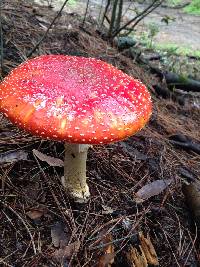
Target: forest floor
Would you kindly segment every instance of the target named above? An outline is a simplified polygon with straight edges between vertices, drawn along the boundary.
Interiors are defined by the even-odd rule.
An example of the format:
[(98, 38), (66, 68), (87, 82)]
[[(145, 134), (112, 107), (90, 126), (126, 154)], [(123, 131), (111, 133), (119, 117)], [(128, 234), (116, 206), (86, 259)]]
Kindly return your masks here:
[[(194, 50), (200, 50), (200, 16), (188, 14), (184, 12), (182, 8), (173, 8), (169, 6), (160, 6), (141, 21), (136, 28), (138, 34), (144, 33), (149, 31), (149, 25), (153, 23), (158, 27), (158, 32), (154, 39), (155, 43), (162, 45), (167, 45), (171, 44), (176, 45), (180, 47), (189, 49)], [(139, 4), (134, 1), (128, 1), (124, 3), (124, 15), (123, 19), (125, 23), (126, 22), (131, 19), (132, 19), (135, 13), (133, 8), (137, 8), (138, 10), (142, 10), (146, 8), (148, 4)], [(71, 1), (71, 4), (68, 4), (65, 9), (68, 12), (75, 12), (82, 16), (84, 15), (87, 1), (84, 0), (80, 1)], [(99, 14), (101, 9), (102, 0), (90, 0), (88, 12), (93, 18), (98, 19)], [(55, 10), (59, 10), (63, 2), (64, 1), (58, 0), (52, 0), (51, 3)], [(35, 2), (40, 3), (43, 5), (48, 1), (42, 0), (35, 0)], [(162, 19), (168, 17), (168, 24)]]
[[(196, 142), (200, 142), (200, 134), (199, 127), (200, 123), (199, 108), (193, 105), (191, 101), (182, 106), (170, 100), (158, 98), (152, 86), (160, 82), (158, 77), (152, 74), (142, 65), (138, 65), (135, 61), (101, 38), (94, 29), (95, 21), (91, 19), (87, 21), (84, 29), (79, 26), (82, 21), (79, 15), (63, 13), (56, 22), (33, 56), (44, 54), (60, 54), (77, 55), (98, 58), (112, 64), (147, 85), (152, 95), (153, 105), (153, 114), (147, 126), (136, 135), (121, 142), (103, 146), (95, 146), (89, 151), (88, 162), (88, 182), (91, 192), (91, 197), (88, 203), (80, 205), (69, 199), (60, 182), (60, 178), (63, 174), (63, 169), (59, 167), (53, 167), (36, 159), (33, 155), (32, 149), (36, 149), (43, 153), (53, 157), (63, 159), (64, 147), (62, 143), (51, 141), (41, 140), (18, 129), (13, 125), (1, 114), (0, 121), (0, 156), (1, 161), (0, 172), (1, 177), (0, 200), (0, 266), (23, 267), (85, 266), (92, 267), (96, 266), (129, 267), (134, 266), (131, 251), (140, 250), (140, 236), (142, 231), (145, 237), (149, 236), (158, 258), (161, 267), (185, 266), (198, 267), (199, 255), (199, 245), (197, 231), (194, 226), (190, 212), (186, 205), (182, 188), (186, 181), (198, 181), (200, 173), (200, 157), (197, 153), (179, 148), (170, 142), (170, 136), (178, 134), (184, 135)], [(27, 59), (27, 55), (44, 34), (55, 15), (54, 10), (20, 1), (11, 0), (5, 2), (2, 8), (2, 18), (4, 45), (3, 76), (20, 63)], [(169, 185), (142, 202), (137, 200), (136, 193), (146, 185), (150, 185), (157, 180), (170, 181)], [(9, 154), (14, 160), (3, 161)], [(21, 160), (15, 156), (20, 152)]]

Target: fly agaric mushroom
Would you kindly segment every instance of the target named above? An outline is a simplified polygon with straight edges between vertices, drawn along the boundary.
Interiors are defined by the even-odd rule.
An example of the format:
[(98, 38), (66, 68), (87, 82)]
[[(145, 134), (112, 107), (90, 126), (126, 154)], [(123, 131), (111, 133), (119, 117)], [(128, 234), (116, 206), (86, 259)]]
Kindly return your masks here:
[(109, 64), (97, 59), (72, 56), (56, 55), (43, 55), (27, 61), (16, 68), (8, 75), (0, 85), (0, 109), (13, 123), (35, 135), (45, 138), (54, 140), (65, 141), (65, 152), (63, 184), (69, 193), (76, 201), (83, 202), (89, 197), (89, 190), (86, 181), (86, 168), (87, 150), (91, 144), (104, 144), (109, 143), (123, 139), (132, 135), (141, 129), (148, 120), (151, 114), (151, 101), (149, 92), (146, 88), (140, 81), (136, 80)]

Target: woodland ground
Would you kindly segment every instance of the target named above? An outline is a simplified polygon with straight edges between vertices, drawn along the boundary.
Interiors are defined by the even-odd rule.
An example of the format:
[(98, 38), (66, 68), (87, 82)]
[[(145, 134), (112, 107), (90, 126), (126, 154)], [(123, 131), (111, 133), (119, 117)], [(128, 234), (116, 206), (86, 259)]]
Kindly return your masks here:
[[(25, 133), (14, 126), (2, 115), (0, 121), (0, 148), (1, 156), (8, 152), (15, 152), (21, 150), (29, 154), (27, 159), (1, 165), (0, 172), (1, 177), (0, 202), (0, 265), (16, 267), (61, 266), (86, 266), (90, 267), (101, 266), (131, 266), (127, 259), (127, 255), (132, 247), (138, 247), (138, 233), (142, 231), (146, 237), (149, 234), (159, 260), (160, 266), (164, 267), (183, 266), (198, 266), (199, 254), (198, 236), (193, 223), (191, 215), (185, 203), (185, 199), (182, 189), (185, 178), (198, 179), (200, 172), (200, 158), (198, 154), (175, 147), (169, 141), (169, 136), (181, 133), (199, 142), (200, 138), (199, 126), (200, 122), (199, 110), (190, 99), (183, 107), (171, 100), (161, 99), (156, 96), (153, 85), (160, 82), (156, 76), (151, 74), (144, 66), (139, 65), (102, 39), (95, 31), (95, 22), (91, 19), (86, 22), (84, 30), (80, 26), (81, 18), (75, 14), (68, 15), (63, 13), (33, 56), (41, 54), (64, 54), (96, 57), (108, 62), (145, 83), (148, 87), (152, 95), (153, 105), (153, 114), (147, 126), (136, 135), (124, 141), (104, 146), (95, 146), (89, 151), (88, 162), (88, 182), (91, 189), (91, 198), (87, 204), (79, 205), (70, 200), (64, 191), (60, 181), (63, 172), (62, 168), (49, 166), (44, 162), (37, 161), (31, 150), (36, 149), (48, 155), (63, 159), (64, 148), (62, 143), (43, 140)], [(4, 3), (2, 9), (2, 17), (4, 44), (3, 76), (20, 63), (27, 59), (28, 52), (32, 49), (43, 35), (55, 15), (54, 11), (40, 6), (29, 4), (25, 1), (17, 1), (11, 0)], [(135, 193), (145, 185), (158, 179), (173, 179), (171, 185), (161, 193), (148, 199), (142, 203), (138, 203), (135, 199)], [(62, 233), (65, 243), (64, 252), (56, 247), (52, 233), (57, 226), (63, 229)], [(110, 254), (112, 260), (105, 257), (102, 264), (102, 256), (106, 253)]]
[[(148, 32), (150, 24), (154, 23), (158, 28), (158, 32), (154, 39), (156, 44), (165, 45), (175, 45), (179, 47), (190, 49), (194, 51), (196, 50), (200, 50), (200, 16), (194, 15), (189, 14), (185, 12), (183, 8), (176, 8), (166, 4), (159, 7), (147, 16), (140, 22), (136, 28), (136, 34), (140, 35), (146, 31)], [(124, 14), (123, 19), (125, 23), (134, 16), (134, 8), (137, 8), (138, 10), (142, 10), (148, 6), (148, 0), (147, 3), (140, 4), (135, 1), (124, 1)], [(69, 4), (66, 6), (65, 10), (68, 12), (75, 12), (81, 15), (84, 15), (87, 1), (85, 0), (78, 1), (74, 0), (69, 0)], [(102, 0), (90, 0), (88, 13), (93, 17), (98, 19), (101, 8)], [(58, 10), (61, 6), (63, 1), (59, 0), (52, 0), (51, 3), (54, 10)], [(47, 0), (35, 0), (35, 2), (43, 4), (47, 4)], [(161, 19), (169, 17), (168, 23), (167, 23)], [(185, 1), (181, 1), (180, 4), (183, 5)]]

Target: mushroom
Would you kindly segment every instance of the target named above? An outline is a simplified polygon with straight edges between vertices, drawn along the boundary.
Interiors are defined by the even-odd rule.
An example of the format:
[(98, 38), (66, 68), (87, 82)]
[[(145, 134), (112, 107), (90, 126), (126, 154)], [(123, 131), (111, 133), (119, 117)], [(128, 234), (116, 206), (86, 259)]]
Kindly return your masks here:
[(143, 127), (150, 117), (152, 108), (150, 94), (144, 85), (139, 81), (131, 77), (109, 64), (97, 59), (72, 56), (58, 55), (44, 55), (29, 60), (20, 65), (12, 71), (3, 81), (0, 85), (0, 110), (15, 124), (33, 134), (47, 139), (56, 140), (65, 142), (64, 176), (62, 182), (71, 196), (78, 202), (85, 202), (89, 196), (89, 190), (86, 180), (86, 161), (88, 148), (93, 144), (105, 144), (121, 140), (130, 136), (138, 131)]

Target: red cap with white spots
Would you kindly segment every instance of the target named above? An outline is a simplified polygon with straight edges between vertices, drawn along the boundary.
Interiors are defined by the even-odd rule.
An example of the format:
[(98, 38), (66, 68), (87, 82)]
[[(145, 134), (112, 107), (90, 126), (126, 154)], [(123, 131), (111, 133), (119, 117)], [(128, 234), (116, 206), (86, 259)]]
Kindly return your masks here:
[(152, 105), (149, 92), (141, 82), (131, 77), (109, 64), (97, 59), (71, 56), (57, 55), (45, 55), (27, 61), (16, 68), (8, 75), (0, 85), (0, 110), (14, 123), (33, 134), (46, 138), (74, 143), (83, 143), (92, 144), (107, 143), (117, 141), (132, 135), (142, 128), (148, 120), (151, 114)]

